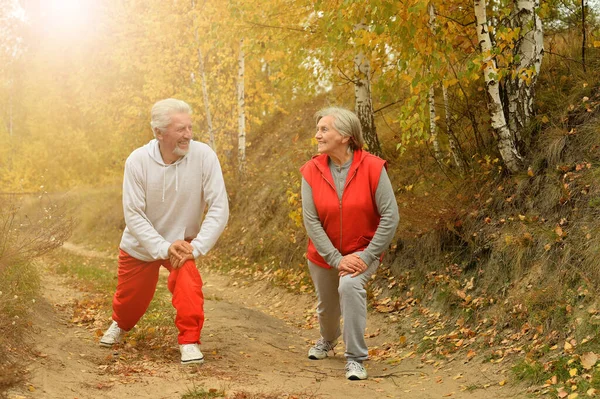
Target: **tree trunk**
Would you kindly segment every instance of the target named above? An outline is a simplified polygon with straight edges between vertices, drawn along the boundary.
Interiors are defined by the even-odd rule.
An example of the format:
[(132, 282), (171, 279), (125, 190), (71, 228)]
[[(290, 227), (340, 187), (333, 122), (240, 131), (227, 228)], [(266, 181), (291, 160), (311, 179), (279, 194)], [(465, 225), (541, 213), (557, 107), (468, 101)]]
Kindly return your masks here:
[(520, 141), (521, 137), (520, 132), (528, 125), (533, 115), (534, 88), (538, 78), (543, 56), (543, 30), (541, 21), (536, 12), (539, 7), (539, 0), (515, 0), (514, 7), (515, 7), (513, 20), (515, 24), (514, 28), (520, 31), (519, 37), (514, 50), (514, 58), (519, 62), (512, 66), (512, 73), (506, 80), (507, 103), (509, 128), (516, 138)]
[(459, 145), (457, 140), (453, 133), (451, 128), (452, 124), (449, 106), (448, 98), (447, 89), (443, 83), (442, 85), (442, 90), (443, 96), (446, 126), (450, 150), (456, 166), (461, 176), (464, 176), (465, 168), (462, 157), (462, 152)]
[(201, 49), (197, 40), (198, 50), (198, 56), (200, 73), (202, 81), (203, 100), (205, 111), (207, 123), (208, 132), (209, 136), (209, 145), (216, 153), (216, 145), (213, 127), (212, 122), (212, 118), (210, 108), (210, 104), (207, 89), (207, 84), (205, 72), (204, 61)]
[[(430, 136), (432, 143), (434, 151), (434, 157), (439, 163), (442, 159), (440, 147), (438, 139), (436, 119), (435, 100), (435, 89), (433, 83), (430, 87), (428, 97), (429, 114), (430, 118), (429, 120), (430, 128)], [(433, 36), (435, 36), (435, 11), (433, 3), (430, 2), (428, 7), (429, 11), (429, 27), (431, 31)], [(430, 72), (429, 66), (427, 71)]]
[(586, 41), (587, 37), (586, 32), (586, 11), (587, 7), (586, 0), (581, 0), (582, 25), (582, 50), (581, 48), (582, 59), (583, 71), (586, 72), (586, 54), (585, 56), (586, 48)]
[(12, 85), (12, 81), (11, 81), (9, 89), (9, 106), (8, 113), (9, 111), (8, 120), (8, 129), (9, 137), (12, 137), (13, 133), (13, 100)]
[(491, 123), (497, 135), (498, 144), (498, 148), (502, 158), (508, 170), (513, 173), (518, 172), (522, 166), (522, 159), (517, 149), (514, 138), (507, 125), (500, 97), (496, 62), (491, 53), (492, 48), (490, 36), (487, 23), (486, 8), (486, 0), (474, 0), (474, 8), (476, 19), (477, 36), (481, 50), (484, 56), (483, 62), (485, 66), (484, 73), (487, 95), (488, 93), (488, 110), (490, 114)]
[(434, 156), (437, 161), (440, 162), (442, 158), (441, 153), (437, 132), (436, 116), (435, 103), (435, 92), (433, 84), (430, 88), (428, 98), (429, 112), (430, 136), (432, 143), (434, 151)]
[(244, 68), (244, 53), (243, 44), (244, 40), (243, 37), (240, 41), (240, 45), (238, 63), (237, 99), (238, 105), (238, 167), (241, 174), (245, 173), (245, 156), (246, 142), (245, 119), (245, 110), (244, 87), (244, 76), (245, 72)]
[(361, 51), (355, 58), (355, 111), (360, 121), (364, 140), (367, 145), (369, 152), (382, 158), (382, 152), (380, 143), (377, 134), (372, 103), (370, 80), (370, 62)]

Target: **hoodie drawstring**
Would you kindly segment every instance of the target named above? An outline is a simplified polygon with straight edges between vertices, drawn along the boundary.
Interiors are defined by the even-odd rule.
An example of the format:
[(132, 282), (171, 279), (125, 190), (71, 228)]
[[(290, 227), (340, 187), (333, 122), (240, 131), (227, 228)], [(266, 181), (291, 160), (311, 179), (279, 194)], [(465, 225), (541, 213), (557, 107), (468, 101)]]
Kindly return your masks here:
[(163, 203), (165, 199), (166, 181), (166, 170), (168, 166), (166, 165), (164, 165), (163, 168), (163, 186), (162, 197), (162, 201)]
[[(162, 198), (162, 202), (166, 201), (165, 200), (166, 182), (166, 173), (167, 169), (172, 165), (163, 165), (163, 185)], [(177, 193), (178, 189), (178, 165), (177, 163), (175, 164), (176, 170), (176, 185), (175, 190)]]

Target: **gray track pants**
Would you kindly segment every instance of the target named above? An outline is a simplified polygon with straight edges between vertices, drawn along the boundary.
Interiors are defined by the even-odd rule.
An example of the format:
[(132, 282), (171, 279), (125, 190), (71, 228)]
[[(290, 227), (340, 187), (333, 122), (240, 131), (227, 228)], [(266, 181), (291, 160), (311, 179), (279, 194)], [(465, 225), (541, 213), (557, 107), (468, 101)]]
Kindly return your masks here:
[(344, 319), (343, 337), (346, 347), (345, 355), (348, 360), (362, 361), (368, 359), (368, 349), (364, 337), (367, 313), (365, 285), (380, 265), (378, 259), (369, 266), (365, 272), (353, 278), (349, 275), (340, 278), (336, 268), (326, 269), (308, 261), (309, 269), (316, 291), (318, 300), (317, 309), (321, 336), (328, 341), (334, 341), (341, 335), (340, 328), (340, 316)]

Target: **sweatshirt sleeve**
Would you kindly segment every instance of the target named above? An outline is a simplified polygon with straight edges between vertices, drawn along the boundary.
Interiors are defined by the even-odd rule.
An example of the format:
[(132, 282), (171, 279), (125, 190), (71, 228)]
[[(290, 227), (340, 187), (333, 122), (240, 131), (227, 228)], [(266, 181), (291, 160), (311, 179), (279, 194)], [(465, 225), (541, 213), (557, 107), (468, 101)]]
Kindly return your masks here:
[(145, 214), (146, 206), (145, 189), (142, 169), (136, 163), (134, 157), (130, 156), (125, 163), (125, 168), (123, 184), (123, 206), (125, 222), (128, 230), (135, 238), (146, 250), (153, 259), (168, 259), (168, 250), (171, 244), (162, 237), (156, 230)]
[(375, 196), (376, 203), (378, 211), (381, 216), (379, 224), (375, 233), (370, 243), (364, 251), (358, 255), (368, 265), (370, 265), (381, 256), (390, 244), (395, 234), (399, 221), (399, 215), (398, 208), (393, 189), (385, 168), (382, 169)]
[(204, 255), (213, 247), (219, 237), (225, 229), (229, 216), (229, 205), (224, 181), (219, 161), (214, 151), (208, 150), (203, 160), (202, 181), (203, 189), (203, 193), (208, 209), (198, 234), (191, 243), (194, 248), (193, 253), (194, 258)]
[(308, 236), (314, 244), (317, 251), (329, 265), (337, 269), (342, 258), (341, 254), (334, 246), (324, 230), (315, 207), (312, 194), (312, 188), (303, 177), (301, 189), (302, 198), (303, 220)]

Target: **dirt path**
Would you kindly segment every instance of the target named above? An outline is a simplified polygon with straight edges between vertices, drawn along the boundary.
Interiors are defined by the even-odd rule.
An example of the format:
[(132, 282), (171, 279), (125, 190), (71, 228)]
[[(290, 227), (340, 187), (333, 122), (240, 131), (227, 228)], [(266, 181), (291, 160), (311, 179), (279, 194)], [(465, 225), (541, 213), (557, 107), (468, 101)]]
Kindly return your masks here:
[[(36, 304), (31, 337), (37, 355), (32, 357), (27, 382), (8, 394), (11, 399), (34, 398), (179, 398), (184, 394), (201, 386), (207, 391), (244, 392), (244, 398), (280, 397), (285, 398), (444, 398), (518, 398), (514, 388), (498, 386), (498, 382), (506, 378), (501, 369), (473, 361), (466, 365), (456, 361), (437, 367), (422, 364), (418, 358), (406, 358), (394, 365), (381, 361), (368, 361), (369, 381), (352, 382), (345, 379), (343, 352), (322, 361), (310, 361), (305, 357), (311, 339), (318, 338), (318, 328), (305, 329), (306, 316), (312, 313), (314, 299), (309, 295), (295, 295), (257, 283), (247, 284), (213, 272), (203, 270), (206, 320), (202, 348), (206, 361), (202, 366), (180, 366), (177, 342), (166, 342), (168, 357), (157, 361), (148, 357), (118, 375), (106, 371), (111, 358), (130, 356), (136, 348), (120, 347), (117, 352), (100, 348), (97, 343), (98, 337), (90, 331), (71, 322), (73, 305), (86, 294), (76, 290), (62, 277), (52, 273), (47, 266), (42, 265), (43, 296)], [(370, 315), (368, 331), (381, 331), (378, 335), (367, 340), (371, 347), (395, 339), (391, 330), (381, 315)], [(87, 250), (84, 256), (102, 256)], [(77, 247), (72, 246), (68, 249), (76, 251)]]

